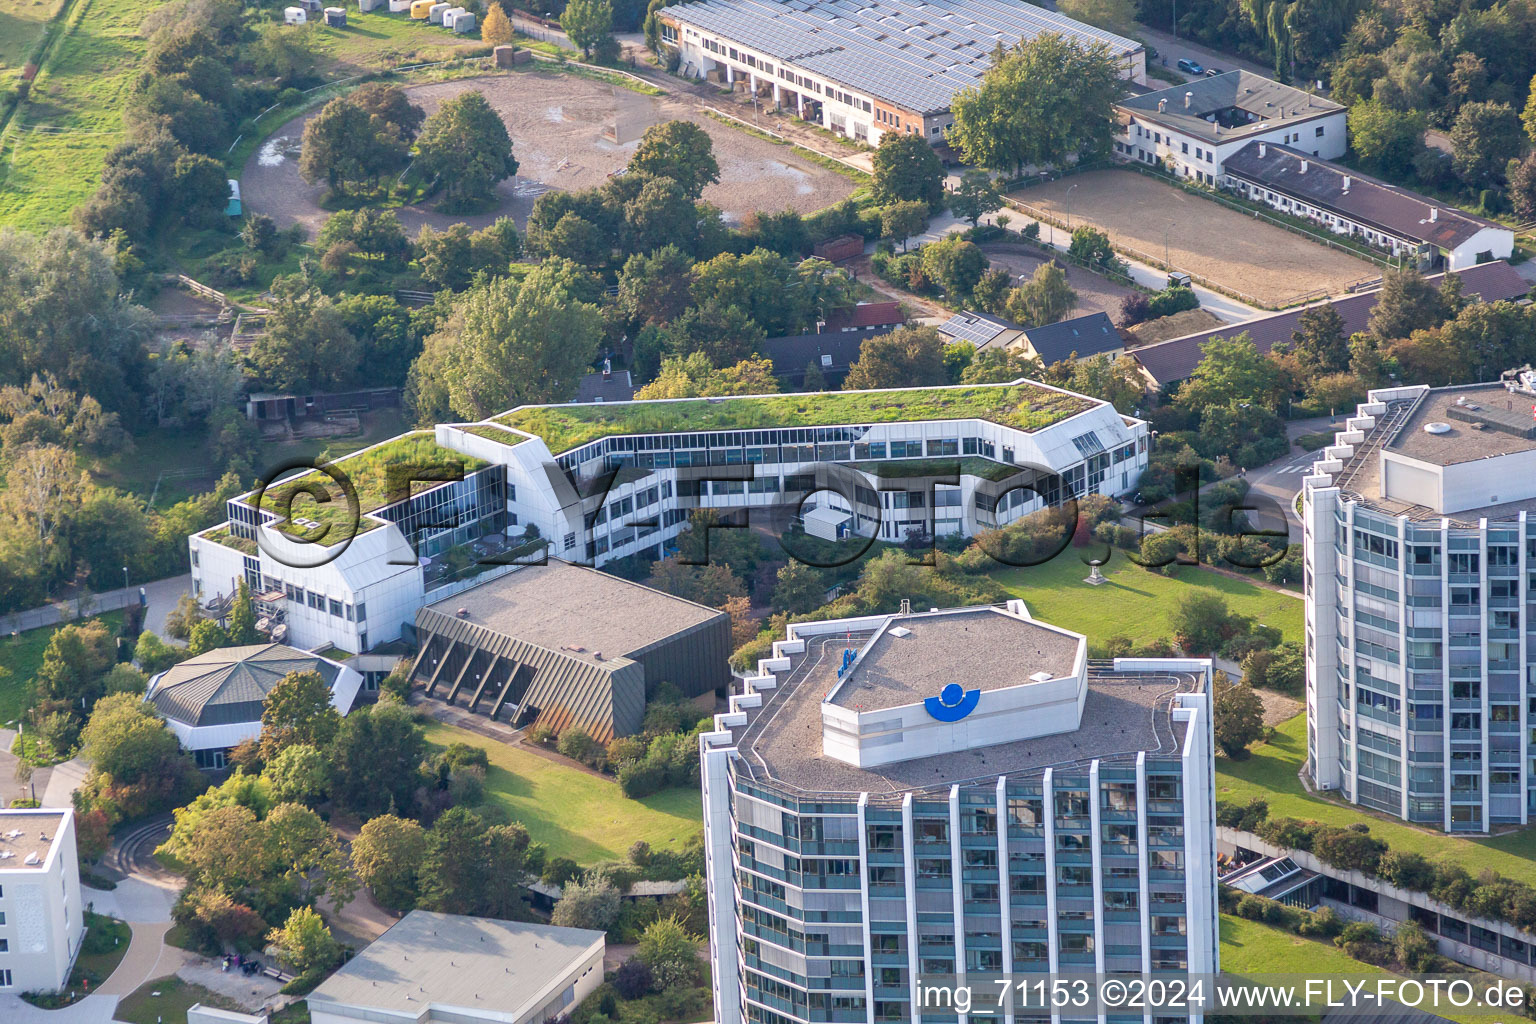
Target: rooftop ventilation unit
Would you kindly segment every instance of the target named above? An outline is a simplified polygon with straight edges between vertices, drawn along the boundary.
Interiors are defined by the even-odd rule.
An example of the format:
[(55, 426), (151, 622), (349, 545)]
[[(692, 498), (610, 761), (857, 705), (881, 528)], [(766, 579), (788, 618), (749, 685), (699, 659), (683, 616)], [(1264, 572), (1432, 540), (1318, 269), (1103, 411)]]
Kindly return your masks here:
[(911, 635), (912, 631), (905, 627), (898, 626), (890, 629), (890, 635), (899, 638), (904, 638)]
[(1449, 433), (1452, 429), (1450, 424), (1442, 421), (1433, 421), (1425, 424), (1423, 430), (1425, 433), (1435, 435), (1443, 435)]
[(1051, 673), (1043, 670), (1030, 674), (1030, 680), (1038, 683), (1048, 681), (1054, 678)]

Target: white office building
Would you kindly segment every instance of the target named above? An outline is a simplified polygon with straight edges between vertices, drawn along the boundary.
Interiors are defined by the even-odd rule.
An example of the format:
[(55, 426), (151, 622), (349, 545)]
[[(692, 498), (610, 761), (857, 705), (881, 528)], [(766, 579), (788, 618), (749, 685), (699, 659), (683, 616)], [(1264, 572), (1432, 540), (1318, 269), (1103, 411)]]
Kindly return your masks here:
[(1173, 175), (1213, 186), (1223, 182), (1225, 161), (1252, 142), (1287, 146), (1304, 155), (1325, 159), (1341, 158), (1347, 150), (1346, 107), (1326, 98), (1240, 69), (1122, 100), (1117, 106), (1122, 132), (1113, 142), (1116, 157), (1162, 167)]
[[(715, 1020), (778, 1024), (855, 1021), (955, 1021), (956, 1009), (927, 1002), (924, 986), (964, 985), (978, 995), (965, 1024), (1046, 1024), (1049, 1010), (996, 1001), (1003, 975), (1204, 973), (1218, 970), (1210, 661), (1193, 659), (1141, 659), (1089, 665), (1085, 637), (1035, 621), (1020, 600), (1005, 605), (925, 611), (792, 625), (700, 741)], [(1143, 1016), (1109, 1014), (1102, 1024), (1138, 1024)]]
[(1309, 771), (1318, 786), (1365, 806), (1447, 831), (1482, 832), (1503, 824), (1528, 824), (1536, 797), (1536, 772), (1531, 764), (1529, 690), (1533, 661), (1529, 621), (1536, 557), (1536, 390), (1517, 381), (1464, 387), (1399, 387), (1374, 390), (1304, 479), (1303, 510), (1306, 534), (1306, 638)]
[(205, 601), (228, 598), (242, 577), (250, 584), (263, 619), (292, 645), (310, 650), (328, 643), (354, 654), (398, 638), (422, 606), (446, 599), (542, 553), (597, 566), (631, 555), (663, 556), (698, 507), (740, 510), (784, 526), (821, 507), (844, 511), (852, 533), (900, 542), (911, 533), (971, 535), (1084, 494), (1120, 495), (1134, 488), (1148, 458), (1149, 427), (1100, 400), (1023, 379), (996, 385), (523, 407), (477, 423), (446, 424), (382, 443), (333, 464), (331, 477), (316, 471), (228, 501), (229, 521), (189, 538), (194, 591)]
[(0, 809), (0, 994), (58, 991), (66, 983), (85, 933), (73, 810), (63, 809)]

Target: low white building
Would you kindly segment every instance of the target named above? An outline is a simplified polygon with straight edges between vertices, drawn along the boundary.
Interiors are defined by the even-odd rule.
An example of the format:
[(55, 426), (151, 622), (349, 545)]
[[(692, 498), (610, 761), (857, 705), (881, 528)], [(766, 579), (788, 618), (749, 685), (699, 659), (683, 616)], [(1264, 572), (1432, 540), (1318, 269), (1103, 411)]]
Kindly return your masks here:
[(296, 672), (316, 672), (331, 688), (332, 706), (345, 716), (351, 709), (363, 682), (362, 674), (338, 662), (276, 643), (216, 649), (183, 661), (150, 679), (145, 698), (162, 715), (184, 749), (192, 753), (199, 768), (214, 770), (225, 768), (230, 749), (260, 735), (263, 706), (267, 694), (286, 675)]
[(1332, 100), (1244, 71), (1238, 70), (1126, 99), (1117, 104), (1123, 133), (1114, 140), (1114, 154), (1121, 159), (1162, 166), (1174, 175), (1210, 185), (1221, 183), (1225, 160), (1253, 141), (1289, 146), (1313, 157), (1332, 159), (1342, 157), (1347, 149), (1346, 108)]
[(1225, 160), (1221, 183), (1244, 197), (1316, 223), (1338, 235), (1349, 235), (1424, 271), (1445, 268), (1458, 270), (1512, 256), (1515, 233), (1509, 227), (1472, 215), (1419, 194), (1361, 175), (1356, 171), (1311, 158), (1295, 148), (1255, 140)]
[(604, 932), (415, 910), (406, 915), (311, 993), (307, 999), (312, 1024), (346, 1024), (357, 1021), (409, 1024), (539, 1024), (571, 1010), (603, 982)]
[(73, 811), (66, 809), (0, 809), (0, 994), (56, 991), (65, 985), (85, 934)]

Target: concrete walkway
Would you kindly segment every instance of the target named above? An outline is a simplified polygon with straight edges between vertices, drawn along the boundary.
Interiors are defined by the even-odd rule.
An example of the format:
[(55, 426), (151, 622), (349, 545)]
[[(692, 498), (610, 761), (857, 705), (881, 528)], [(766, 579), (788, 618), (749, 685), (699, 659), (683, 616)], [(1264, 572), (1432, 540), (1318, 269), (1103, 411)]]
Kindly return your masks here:
[(42, 807), (63, 808), (73, 806), (72, 796), (84, 781), (88, 767), (82, 759), (78, 757), (54, 766), (47, 779), (45, 788), (39, 791)]
[(83, 608), (86, 615), (119, 609), (139, 601), (141, 587), (148, 600), (145, 626), (157, 633), (163, 634), (165, 619), (180, 597), (191, 590), (191, 574), (182, 575), (58, 601), (51, 604), (0, 617), (0, 633), (18, 632), (52, 625), (79, 617)]

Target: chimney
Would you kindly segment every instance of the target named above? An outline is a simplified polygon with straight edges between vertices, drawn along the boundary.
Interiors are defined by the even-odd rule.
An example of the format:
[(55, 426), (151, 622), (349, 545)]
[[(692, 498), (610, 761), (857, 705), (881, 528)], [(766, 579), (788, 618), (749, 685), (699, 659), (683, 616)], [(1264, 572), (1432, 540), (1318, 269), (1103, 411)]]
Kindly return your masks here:
[(1258, 154), (1261, 159), (1267, 156), (1267, 145), (1263, 142), (1259, 142)]
[(1344, 191), (1348, 191), (1351, 187), (1352, 183), (1352, 177), (1347, 175), (1343, 176), (1342, 186)]
[(1192, 91), (1186, 91), (1184, 95), (1184, 106), (1187, 110), (1192, 106)]
[(1438, 208), (1431, 208), (1429, 220), (1433, 223), (1438, 221)]
[(1304, 159), (1300, 163), (1300, 168), (1299, 173), (1304, 174), (1307, 172), (1309, 165), (1309, 161)]
[(611, 358), (605, 357), (603, 364), (602, 377), (606, 380), (611, 377)]

